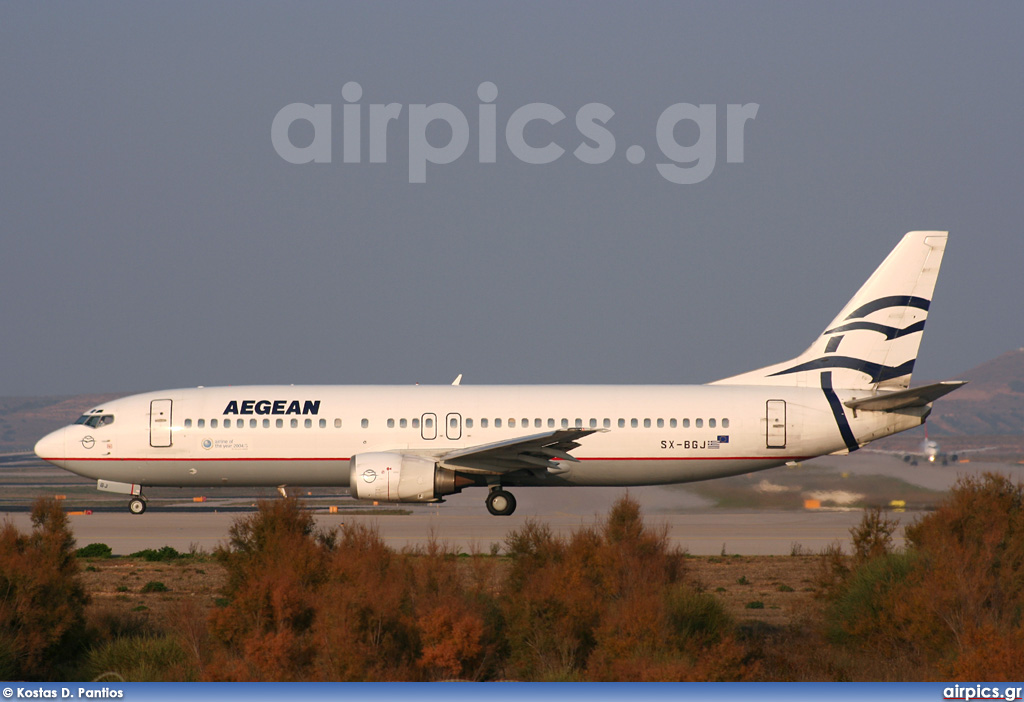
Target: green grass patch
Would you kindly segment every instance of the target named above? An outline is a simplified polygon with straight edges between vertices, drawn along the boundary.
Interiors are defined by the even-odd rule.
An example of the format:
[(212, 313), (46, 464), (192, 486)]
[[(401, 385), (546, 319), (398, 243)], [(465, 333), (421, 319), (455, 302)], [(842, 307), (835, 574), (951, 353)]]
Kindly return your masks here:
[(75, 555), (80, 558), (109, 558), (113, 555), (111, 547), (103, 543), (92, 543), (80, 548), (75, 551)]
[(159, 549), (147, 549), (133, 553), (130, 557), (144, 560), (148, 562), (154, 562), (171, 561), (183, 558), (190, 558), (192, 554), (182, 554), (172, 547), (168, 546), (164, 546)]

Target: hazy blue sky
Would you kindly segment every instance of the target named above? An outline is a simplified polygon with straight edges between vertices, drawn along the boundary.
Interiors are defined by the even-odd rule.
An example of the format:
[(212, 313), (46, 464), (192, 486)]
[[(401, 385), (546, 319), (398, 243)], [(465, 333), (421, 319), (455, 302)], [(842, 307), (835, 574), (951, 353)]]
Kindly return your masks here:
[[(331, 6), (326, 3), (6, 3), (0, 6), (0, 395), (38, 395), (248, 383), (444, 383), (463, 372), (467, 383), (705, 382), (797, 355), (817, 335), (908, 229), (948, 229), (952, 234), (918, 363), (917, 379), (949, 378), (1024, 342), (1021, 268), (1024, 261), (1024, 6), (1019, 3), (595, 3), (416, 3)], [(676, 103), (717, 105), (716, 165), (703, 182), (681, 186), (663, 178), (655, 124)], [(456, 162), (427, 167), (427, 183), (409, 183), (409, 104), (451, 103), (469, 118), (470, 145)], [(332, 104), (332, 162), (292, 165), (274, 151), (270, 127), (278, 111), (291, 103)], [(533, 147), (555, 141), (566, 153), (546, 166), (522, 163), (506, 145), (505, 126), (514, 110), (530, 103), (550, 103), (568, 116), (555, 126), (533, 122), (524, 134)], [(610, 106), (614, 156), (591, 166), (572, 155), (583, 139), (573, 117), (588, 102)], [(342, 86), (353, 80), (362, 87), (363, 161), (343, 163)], [(496, 163), (479, 163), (477, 88), (488, 80), (498, 88)], [(368, 104), (404, 105), (388, 133), (386, 163), (367, 163)], [(727, 163), (726, 105), (758, 103), (757, 117), (745, 125), (744, 163)], [(696, 124), (683, 121), (672, 133), (680, 145), (697, 141)], [(298, 147), (313, 139), (309, 123), (296, 123), (288, 134)], [(451, 130), (436, 122), (428, 132), (432, 145), (444, 145)], [(643, 146), (647, 158), (635, 166), (625, 156), (629, 145)]]

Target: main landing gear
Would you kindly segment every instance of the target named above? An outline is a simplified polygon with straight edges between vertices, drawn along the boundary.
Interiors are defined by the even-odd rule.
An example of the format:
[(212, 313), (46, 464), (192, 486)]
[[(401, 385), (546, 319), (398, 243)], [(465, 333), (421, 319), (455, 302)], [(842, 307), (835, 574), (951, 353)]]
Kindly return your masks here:
[(509, 516), (516, 510), (516, 499), (512, 494), (502, 489), (500, 485), (491, 488), (486, 500), (486, 506), (490, 514), (497, 516)]
[(141, 495), (131, 498), (128, 505), (129, 513), (136, 515), (141, 515), (146, 511), (147, 503), (146, 499)]

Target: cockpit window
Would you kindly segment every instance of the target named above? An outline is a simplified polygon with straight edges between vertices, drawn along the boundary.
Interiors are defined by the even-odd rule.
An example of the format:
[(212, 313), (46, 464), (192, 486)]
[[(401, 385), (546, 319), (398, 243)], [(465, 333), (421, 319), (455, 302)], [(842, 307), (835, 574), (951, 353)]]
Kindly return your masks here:
[(75, 424), (83, 424), (93, 428), (98, 428), (110, 425), (114, 422), (114, 415), (105, 415), (87, 414), (76, 420)]

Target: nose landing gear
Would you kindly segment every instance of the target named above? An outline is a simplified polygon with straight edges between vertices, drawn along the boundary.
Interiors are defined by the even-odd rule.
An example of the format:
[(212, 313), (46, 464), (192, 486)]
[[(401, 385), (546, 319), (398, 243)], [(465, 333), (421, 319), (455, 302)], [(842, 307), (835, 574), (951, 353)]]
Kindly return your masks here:
[(509, 516), (516, 510), (516, 499), (512, 494), (502, 489), (501, 486), (493, 486), (486, 499), (486, 506), (490, 514), (497, 516)]

